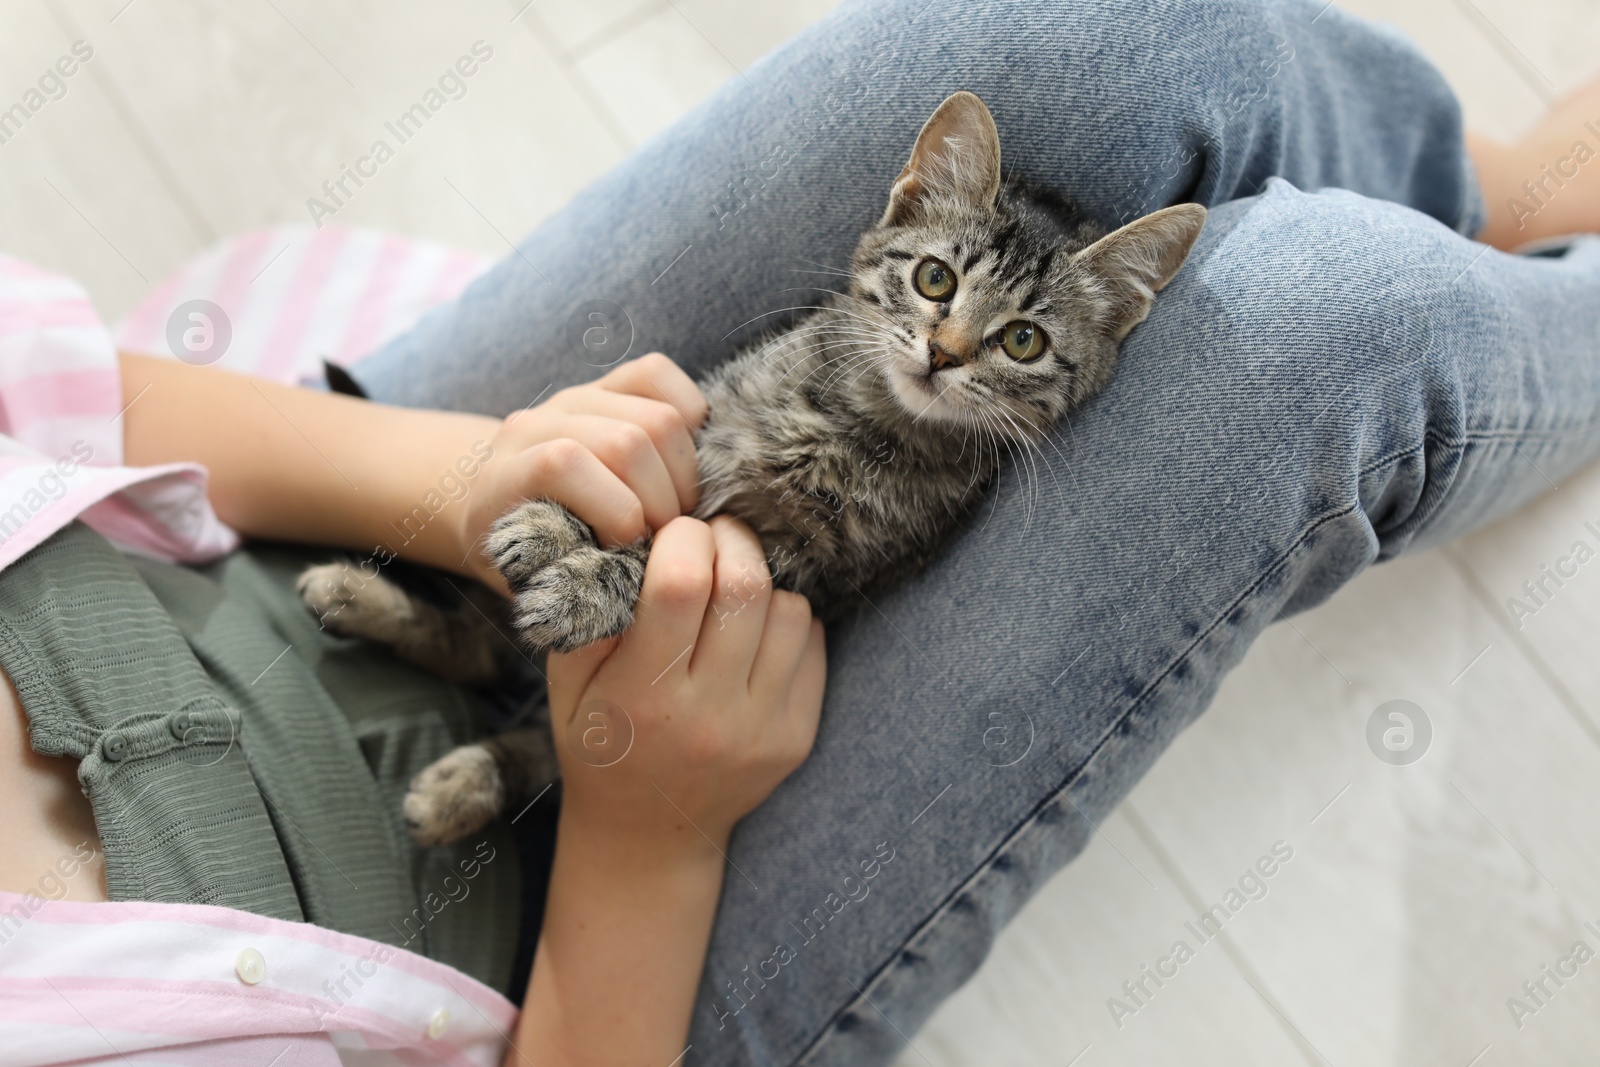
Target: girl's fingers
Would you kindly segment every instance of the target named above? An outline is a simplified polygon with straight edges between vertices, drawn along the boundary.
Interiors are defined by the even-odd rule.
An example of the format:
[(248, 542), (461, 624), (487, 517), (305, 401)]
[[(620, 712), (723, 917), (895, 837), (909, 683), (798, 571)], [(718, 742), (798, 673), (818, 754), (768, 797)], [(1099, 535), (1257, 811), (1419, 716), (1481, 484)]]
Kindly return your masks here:
[[(601, 667), (620, 642), (620, 636), (600, 639), (568, 654), (551, 652), (548, 657), (546, 670), (552, 692), (580, 694), (586, 690)], [(553, 721), (552, 726), (559, 745), (565, 736), (568, 721)], [(556, 701), (551, 701), (552, 715), (559, 715), (561, 711)], [(575, 710), (575, 703), (570, 710)]]
[(728, 517), (717, 517), (710, 524), (716, 547), (715, 586), (701, 626), (690, 672), (746, 682), (763, 637), (771, 593), (771, 583), (761, 543), (747, 525)]
[(818, 726), (826, 679), (826, 647), (824, 630), (820, 621), (812, 619), (808, 627), (807, 639), (790, 684), (788, 706), (795, 728), (801, 732), (804, 751), (809, 753)]
[[(753, 696), (777, 706), (785, 699), (808, 650), (814, 622), (808, 601), (801, 595), (786, 591), (775, 591), (767, 610), (766, 621), (760, 645), (749, 673), (749, 689)], [(815, 628), (820, 631), (820, 623)]]
[(643, 506), (645, 520), (651, 529), (659, 529), (681, 513), (679, 497), (672, 477), (649, 434), (632, 422), (588, 414), (568, 414), (559, 422), (559, 431), (586, 446), (614, 474), (627, 484)]
[(602, 544), (629, 544), (649, 534), (644, 507), (637, 494), (587, 447), (572, 438), (556, 438), (518, 453), (508, 461), (508, 475), (526, 498), (548, 497), (560, 502), (593, 530)]
[(696, 383), (669, 358), (660, 353), (650, 353), (638, 359), (621, 365), (599, 380), (600, 388), (664, 402), (674, 407), (695, 430), (702, 426), (707, 410), (707, 402)]
[(682, 516), (669, 522), (654, 536), (634, 621), (627, 633), (623, 652), (628, 656), (630, 666), (654, 684), (668, 678), (685, 676), (712, 592), (717, 548), (709, 525), (694, 519)]
[(808, 637), (795, 678), (793, 693), (797, 708), (808, 709), (813, 719), (819, 715), (825, 689), (827, 669), (826, 636), (821, 621), (813, 618), (808, 628)]
[(665, 402), (596, 388), (575, 389), (561, 395), (559, 401), (564, 409), (572, 414), (599, 416), (632, 424), (642, 429), (652, 442), (669, 475), (677, 497), (678, 513), (689, 514), (698, 500), (699, 475), (692, 429), (675, 408)]

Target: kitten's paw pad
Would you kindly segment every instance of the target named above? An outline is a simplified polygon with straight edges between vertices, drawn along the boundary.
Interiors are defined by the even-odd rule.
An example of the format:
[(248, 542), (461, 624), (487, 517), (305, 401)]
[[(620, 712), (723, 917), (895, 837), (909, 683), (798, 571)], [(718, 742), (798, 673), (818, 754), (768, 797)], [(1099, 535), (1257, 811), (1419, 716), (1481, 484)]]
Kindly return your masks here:
[(409, 615), (411, 611), (410, 599), (388, 580), (378, 575), (367, 577), (345, 562), (310, 567), (297, 578), (296, 590), (303, 604), (318, 620), (322, 628), (339, 635), (364, 636), (375, 633), (395, 620)]
[(504, 800), (504, 790), (499, 767), (492, 755), (481, 744), (459, 747), (436, 761), (414, 777), (401, 807), (412, 838), (424, 846), (449, 844), (481, 829), (500, 813)]
[(592, 535), (586, 526), (563, 507), (546, 499), (521, 504), (494, 522), (486, 541), (486, 553), (513, 589), (519, 588), (540, 570), (579, 547), (592, 544)]
[(516, 595), (514, 605), (516, 626), (530, 648), (569, 652), (600, 639), (621, 634), (631, 622), (643, 574), (643, 556), (629, 552), (608, 552), (584, 547), (537, 572)]

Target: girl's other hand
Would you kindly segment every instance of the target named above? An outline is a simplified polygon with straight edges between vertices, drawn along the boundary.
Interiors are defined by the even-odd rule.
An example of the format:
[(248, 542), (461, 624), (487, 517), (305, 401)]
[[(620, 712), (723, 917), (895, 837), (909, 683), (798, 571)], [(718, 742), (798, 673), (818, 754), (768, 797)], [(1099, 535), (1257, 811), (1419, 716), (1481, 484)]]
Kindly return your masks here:
[[(625, 634), (549, 660), (551, 717), (563, 773), (562, 826), (592, 842), (605, 841), (641, 862), (704, 849), (706, 840), (723, 850), (735, 823), (765, 799), (808, 755), (817, 730), (826, 672), (823, 632), (802, 595), (773, 590), (760, 542), (746, 525), (725, 516), (706, 523), (690, 518), (675, 519), (656, 533), (634, 622)], [(592, 724), (613, 732), (612, 744), (632, 743), (621, 756), (592, 761), (580, 738)]]
[[(518, 1032), (505, 1064), (662, 1063), (680, 1059), (725, 872), (731, 828), (804, 760), (815, 739), (826, 673), (823, 633), (802, 596), (773, 591), (759, 541), (744, 524), (722, 516), (708, 524), (686, 517), (672, 520), (655, 535), (634, 623), (624, 634), (548, 660), (551, 719), (563, 775), (557, 838), (544, 920)], [(595, 727), (610, 732), (602, 757), (582, 736)]]

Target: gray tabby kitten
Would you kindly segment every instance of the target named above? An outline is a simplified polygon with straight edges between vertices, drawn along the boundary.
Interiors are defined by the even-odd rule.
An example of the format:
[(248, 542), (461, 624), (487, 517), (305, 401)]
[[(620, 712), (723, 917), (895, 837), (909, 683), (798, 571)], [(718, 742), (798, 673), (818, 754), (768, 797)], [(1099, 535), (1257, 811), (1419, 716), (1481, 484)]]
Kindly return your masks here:
[[(998, 131), (983, 102), (960, 91), (944, 101), (924, 126), (879, 222), (864, 234), (852, 258), (848, 293), (830, 295), (807, 318), (713, 370), (702, 383), (710, 412), (696, 442), (702, 493), (694, 515), (731, 514), (750, 524), (766, 548), (773, 583), (807, 596), (819, 618), (833, 619), (928, 563), (997, 477), (1002, 449), (1028, 448), (1044, 440), (1057, 420), (1106, 384), (1121, 340), (1146, 317), (1155, 294), (1179, 271), (1203, 225), (1207, 211), (1193, 203), (1169, 207), (1107, 234), (1054, 192), (1002, 176)], [(518, 506), (494, 524), (486, 549), (515, 593), (512, 621), (529, 648), (568, 651), (627, 628), (639, 593), (649, 545), (601, 548), (588, 527), (559, 504), (538, 499)], [(501, 672), (506, 645), (494, 636), (494, 597), (475, 596), (475, 606), (445, 609), (409, 594), (380, 576), (350, 587), (348, 567), (336, 564), (309, 570), (300, 581), (301, 597), (335, 631), (386, 642), (405, 658), (453, 679), (481, 685)], [(464, 837), (559, 776), (548, 723), (457, 749), (417, 776), (403, 806), (414, 836), (425, 845)]]

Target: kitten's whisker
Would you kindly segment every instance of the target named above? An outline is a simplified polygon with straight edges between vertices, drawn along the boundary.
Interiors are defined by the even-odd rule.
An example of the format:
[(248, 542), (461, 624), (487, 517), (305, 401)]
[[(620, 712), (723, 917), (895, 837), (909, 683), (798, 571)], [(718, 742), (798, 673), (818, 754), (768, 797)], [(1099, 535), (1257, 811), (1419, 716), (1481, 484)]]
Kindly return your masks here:
[(982, 441), (979, 431), (974, 427), (965, 431), (963, 438), (962, 452), (963, 456), (969, 436), (975, 440), (974, 450), (975, 456), (973, 466), (972, 475), (962, 493), (970, 492), (983, 474), (987, 461), (982, 454), (980, 446)]
[(807, 259), (803, 257), (795, 257), (798, 261), (849, 277), (853, 277), (852, 271), (842, 269), (817, 261)]
[[(857, 343), (865, 343), (862, 338), (850, 336), (841, 332), (836, 336), (829, 332), (819, 331), (818, 338), (796, 349), (791, 347), (787, 351), (803, 355), (814, 350), (825, 349), (831, 345), (839, 345)], [(772, 357), (786, 349), (782, 342), (790, 339), (790, 335), (781, 335), (768, 343), (772, 350), (772, 354), (763, 357), (765, 362), (770, 362)], [(877, 335), (880, 342), (885, 344), (894, 342), (892, 336), (878, 326), (870, 324), (872, 329), (861, 332)]]
[[(1000, 460), (996, 434), (992, 430), (979, 437), (980, 444), (987, 442), (994, 453), (995, 482), (990, 491), (991, 503), (990, 509), (980, 530), (986, 530), (997, 509), (1000, 487), (1003, 477), (1003, 467)], [(992, 419), (981, 409), (973, 409), (973, 413), (985, 429), (989, 430)]]
[(801, 353), (794, 361), (794, 366), (785, 372), (785, 377), (800, 366), (806, 366), (811, 368), (806, 377), (820, 368), (827, 367), (844, 359), (848, 359), (877, 347), (876, 342), (865, 341), (856, 343), (835, 344), (806, 353)]
[[(848, 388), (853, 389), (863, 376), (877, 369), (876, 365), (870, 358), (865, 361), (865, 365), (860, 367), (855, 376), (849, 384)], [(836, 377), (830, 380), (830, 384), (835, 381), (845, 373), (856, 368), (852, 367), (843, 368)]]
[[(1082, 487), (1077, 475), (1075, 467), (1063, 455), (1063, 461), (1067, 463), (1067, 468), (1074, 481), (1074, 486), (1080, 497), (1082, 494)], [(1071, 418), (1061, 420), (1073, 444), (1076, 452), (1077, 449), (1076, 439)], [(1061, 452), (1058, 447), (1058, 454)]]
[[(812, 353), (823, 352), (872, 344), (872, 341), (854, 338), (839, 339), (823, 338), (795, 348), (776, 347), (772, 354), (763, 360), (768, 364), (775, 357), (786, 353), (792, 358), (795, 366), (812, 360)], [(793, 369), (793, 365), (782, 376), (786, 378)]]
[(1025, 511), (1025, 520), (1023, 530), (1025, 535), (1031, 526), (1032, 502), (1029, 492), (1029, 483), (1027, 475), (1027, 467), (1020, 459), (1009, 434), (1001, 432), (998, 439), (1004, 444), (1008, 455), (1018, 467), (1023, 489), (1023, 500)]
[[(794, 388), (797, 390), (816, 373), (842, 361), (848, 363), (856, 359), (873, 355), (873, 350), (868, 348), (864, 352), (853, 346), (844, 355), (832, 356), (818, 361), (813, 358), (798, 359), (780, 378), (780, 383), (803, 364), (808, 363), (816, 364), (801, 379), (794, 383)], [(866, 347), (869, 342), (860, 342), (861, 346)]]
[(852, 322), (862, 324), (880, 330), (892, 330), (892, 324), (882, 317), (874, 306), (863, 305), (862, 310), (852, 310), (847, 308), (837, 307), (833, 310), (840, 316)]
[(862, 339), (844, 339), (826, 338), (795, 347), (791, 346), (786, 351), (791, 355), (810, 359), (812, 353), (825, 352), (866, 344), (875, 343)]
[(789, 268), (787, 272), (796, 273), (805, 273), (826, 276), (834, 276), (843, 277), (851, 280), (854, 276), (847, 272), (831, 270), (808, 270), (797, 268)]
[(866, 321), (863, 316), (831, 305), (815, 304), (811, 305), (801, 305), (776, 309), (762, 313), (747, 320), (723, 335), (722, 340), (726, 340), (738, 331), (764, 317), (792, 312), (805, 311), (832, 311), (848, 317), (857, 318)]
[[(997, 414), (992, 408), (978, 408), (992, 431), (991, 439), (995, 447), (995, 465), (1003, 470), (1003, 465), (1000, 461), (1000, 446), (1005, 446), (1006, 454), (1016, 460), (1016, 453), (1011, 445), (1011, 436), (1000, 424), (1000, 419), (996, 418)], [(1026, 470), (1018, 470), (1018, 478), (1024, 478), (1024, 497), (1021, 502), (1024, 509), (1024, 522), (1021, 527), (1027, 530), (1032, 513), (1027, 496)]]
[[(880, 355), (887, 347), (882, 338), (855, 338), (848, 341), (833, 342), (824, 348), (821, 352), (845, 352), (847, 358), (857, 358), (863, 355)], [(830, 354), (827, 363), (834, 363), (843, 358)]]
[(982, 448), (985, 439), (981, 426), (975, 425), (968, 419), (957, 424), (963, 433), (961, 451), (958, 455), (957, 462), (963, 457), (970, 440), (974, 446), (974, 461), (972, 467), (972, 475), (963, 492), (970, 491), (984, 475), (988, 462)]
[(1017, 448), (1013, 453), (1026, 467), (1025, 489), (1027, 493), (1025, 500), (1025, 520), (1024, 531), (1028, 528), (1037, 498), (1038, 478), (1027, 436), (1013, 417), (1013, 413), (1003, 400), (998, 400), (994, 412), (1010, 426), (1017, 436)]
[[(857, 311), (835, 305), (827, 309), (844, 318), (880, 329), (888, 328), (886, 323), (880, 319), (875, 311), (864, 305), (863, 311)], [(855, 298), (845, 293), (834, 294), (842, 299), (856, 300)]]
[[(857, 361), (870, 358), (870, 353), (861, 353), (839, 360), (833, 360), (814, 368), (795, 384), (794, 388), (798, 390), (802, 387), (816, 374), (824, 369), (835, 368), (842, 372), (851, 369)], [(819, 387), (822, 392), (830, 390), (837, 377), (831, 374)]]
[[(882, 351), (882, 346), (870, 341), (850, 340), (841, 342), (829, 342), (818, 345), (813, 345), (801, 350), (794, 366), (786, 370), (780, 381), (787, 378), (790, 373), (803, 363), (813, 363), (817, 364), (795, 385), (796, 389), (817, 372), (842, 360), (848, 361)], [(814, 356), (807, 354), (813, 351), (830, 352), (845, 351), (843, 356), (831, 356), (818, 362)]]
[(1031, 460), (1020, 446), (1013, 441), (1009, 447), (1016, 463), (1020, 469), (1024, 497), (1025, 517), (1023, 531), (1025, 536), (1031, 528), (1031, 522), (1037, 502), (1037, 479)]
[[(1030, 430), (1035, 431), (1024, 441), (1038, 456), (1041, 462), (1045, 460), (1039, 442), (1048, 443), (1061, 461), (1071, 469), (1069, 461), (1054, 442), (1052, 434), (1048, 428), (1041, 430), (1033, 425), (1026, 415), (1013, 409), (1005, 398), (996, 398), (996, 402), (1001, 409), (1015, 415)], [(1047, 461), (1043, 464), (1052, 474), (1052, 481), (1057, 491), (1058, 501), (1065, 505), (1065, 499), (1062, 495), (1062, 488), (1056, 471)]]
[(827, 310), (826, 306), (813, 304), (814, 305), (797, 305), (773, 309), (760, 313), (740, 324), (736, 329), (755, 322), (760, 318), (782, 313), (789, 312), (812, 310)]
[(1012, 407), (1007, 398), (996, 396), (992, 398), (997, 407), (1015, 417), (1017, 421), (1013, 423), (1022, 437), (1029, 440), (1038, 439), (1045, 436), (1046, 432), (1035, 425), (1027, 414)]
[(801, 292), (819, 292), (839, 296), (845, 295), (837, 290), (822, 286), (800, 286), (796, 287), (787, 287), (775, 290), (766, 291), (772, 295), (784, 293)]
[[(847, 373), (860, 365), (865, 364), (861, 371), (861, 375), (873, 369), (876, 365), (875, 355), (879, 354), (875, 351), (867, 351), (851, 357), (842, 364), (822, 385), (822, 389), (829, 390)], [(851, 383), (859, 380), (860, 374)]]
[[(1048, 444), (1063, 464), (1068, 464), (1067, 458), (1053, 440), (1053, 436), (1049, 430), (1045, 430), (1036, 432), (1028, 438), (1026, 443), (1038, 456), (1040, 460), (1052, 474), (1052, 480), (1059, 492), (1060, 484), (1056, 469), (1044, 459), (1042, 444)], [(1035, 429), (1022, 413), (1013, 412), (1030, 429)], [(1002, 407), (1010, 407), (1002, 402)]]
[(781, 308), (759, 314), (745, 321), (723, 335), (722, 340), (726, 340), (735, 333), (765, 317), (791, 312), (811, 310), (823, 310), (819, 305), (801, 305), (793, 307)]
[(867, 353), (866, 358), (868, 365), (861, 370), (851, 381), (850, 388), (853, 389), (863, 376), (870, 371), (876, 369), (877, 363), (871, 358), (877, 353)]
[[(859, 343), (863, 341), (862, 337), (843, 332), (836, 334), (820, 334), (817, 338), (803, 345), (794, 351), (805, 351), (837, 345)], [(877, 331), (880, 336), (887, 336), (881, 331)]]

